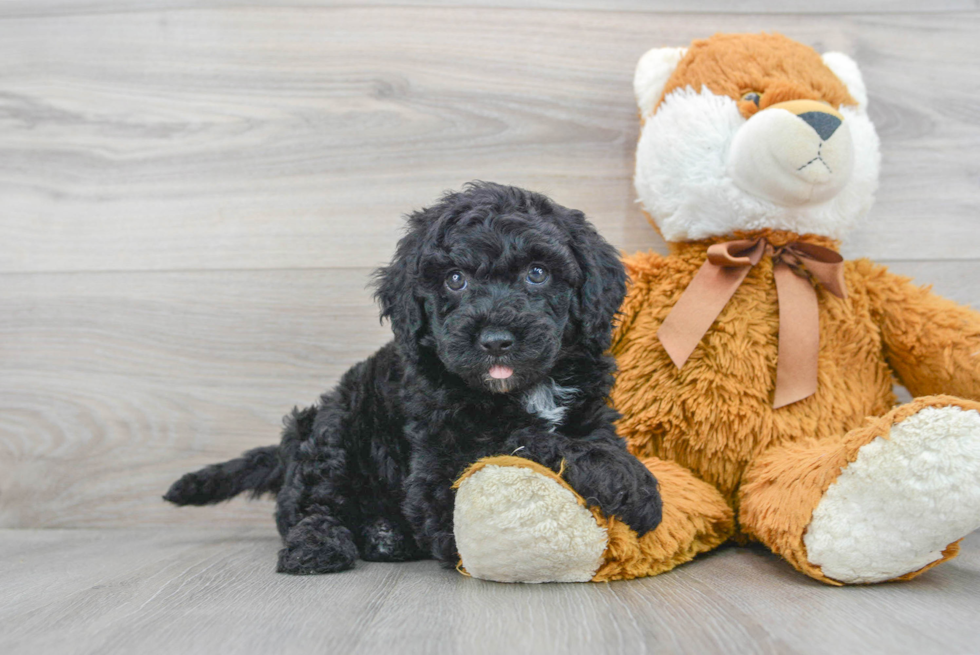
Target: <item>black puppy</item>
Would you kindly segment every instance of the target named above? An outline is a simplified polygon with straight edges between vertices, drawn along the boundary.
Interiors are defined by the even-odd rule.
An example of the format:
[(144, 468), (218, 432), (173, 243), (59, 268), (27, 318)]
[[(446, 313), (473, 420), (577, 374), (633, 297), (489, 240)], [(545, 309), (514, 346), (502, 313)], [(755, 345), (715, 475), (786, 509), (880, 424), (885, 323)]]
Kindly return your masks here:
[(583, 496), (643, 535), (661, 521), (661, 503), (655, 478), (627, 449), (612, 427), (618, 414), (606, 404), (615, 362), (608, 355), (612, 320), (625, 294), (625, 273), (615, 250), (600, 237), (581, 212), (567, 209), (534, 192), (488, 183), (472, 183), (461, 192), (446, 194), (438, 204), (408, 216), (408, 229), (390, 265), (377, 271), (377, 297), (396, 339), (347, 372), (333, 392), (323, 395), (318, 405), (287, 415), (281, 445), (248, 451), (241, 458), (186, 474), (170, 488), (164, 499), (179, 505), (208, 505), (250, 490), (254, 496), (277, 491), (277, 527), (285, 542), (277, 563), (280, 572), (303, 574), (332, 572), (351, 568), (356, 560), (399, 561), (431, 557), (453, 565), (458, 559), (453, 532), (454, 482), (467, 466), (486, 456), (515, 453), (557, 470), (564, 465), (564, 478)]

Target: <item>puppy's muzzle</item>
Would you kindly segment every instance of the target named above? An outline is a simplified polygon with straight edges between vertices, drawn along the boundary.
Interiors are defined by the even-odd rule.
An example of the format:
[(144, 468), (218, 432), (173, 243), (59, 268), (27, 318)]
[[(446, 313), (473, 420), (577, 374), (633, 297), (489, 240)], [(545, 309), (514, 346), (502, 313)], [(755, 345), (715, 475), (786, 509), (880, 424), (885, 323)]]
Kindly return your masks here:
[(513, 333), (508, 330), (493, 327), (483, 329), (479, 336), (478, 343), (482, 349), (492, 355), (499, 356), (511, 350), (516, 345), (516, 338)]
[(785, 206), (799, 206), (827, 201), (837, 195), (850, 178), (853, 165), (853, 146), (849, 129), (842, 115), (830, 105), (812, 100), (794, 100), (773, 105), (753, 115), (736, 133), (729, 154), (728, 171), (736, 185), (748, 193)]

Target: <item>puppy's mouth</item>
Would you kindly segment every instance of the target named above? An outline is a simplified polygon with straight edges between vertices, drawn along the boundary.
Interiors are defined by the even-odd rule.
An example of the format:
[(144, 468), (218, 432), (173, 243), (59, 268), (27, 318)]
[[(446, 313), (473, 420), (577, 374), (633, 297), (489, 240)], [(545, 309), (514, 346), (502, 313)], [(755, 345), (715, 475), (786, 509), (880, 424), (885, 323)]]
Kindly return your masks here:
[(491, 363), (482, 376), (482, 385), (492, 393), (507, 393), (515, 390), (521, 385), (523, 376), (517, 373), (513, 367), (509, 365), (500, 363)]
[(503, 365), (498, 364), (490, 367), (487, 374), (494, 380), (506, 380), (512, 377), (514, 373), (513, 368)]

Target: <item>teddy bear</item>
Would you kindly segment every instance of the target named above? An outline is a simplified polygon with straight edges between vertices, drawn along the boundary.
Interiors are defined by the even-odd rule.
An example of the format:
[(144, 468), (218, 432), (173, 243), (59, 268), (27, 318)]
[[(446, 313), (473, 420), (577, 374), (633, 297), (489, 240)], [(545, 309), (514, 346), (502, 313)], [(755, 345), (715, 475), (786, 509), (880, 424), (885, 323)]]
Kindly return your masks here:
[[(838, 254), (841, 239), (870, 211), (879, 173), (879, 141), (867, 113), (868, 96), (856, 62), (840, 52), (823, 54), (780, 34), (718, 34), (685, 47), (652, 49), (639, 60), (633, 83), (641, 121), (634, 181), (644, 214), (669, 245), (669, 254), (637, 253), (624, 259), (632, 282), (619, 315), (612, 347), (619, 369), (610, 400), (622, 417), (617, 426), (632, 452), (656, 475), (663, 501), (663, 522), (640, 539), (615, 517), (605, 517), (556, 472), (508, 454), (475, 463), (456, 483), (455, 528), (463, 572), (475, 577), (510, 582), (597, 581), (634, 578), (662, 573), (726, 542), (760, 542), (805, 575), (831, 585), (907, 580), (956, 556), (960, 540), (980, 524), (980, 316), (866, 259), (846, 261)], [(899, 405), (892, 390), (896, 381), (908, 388), (913, 401)]]

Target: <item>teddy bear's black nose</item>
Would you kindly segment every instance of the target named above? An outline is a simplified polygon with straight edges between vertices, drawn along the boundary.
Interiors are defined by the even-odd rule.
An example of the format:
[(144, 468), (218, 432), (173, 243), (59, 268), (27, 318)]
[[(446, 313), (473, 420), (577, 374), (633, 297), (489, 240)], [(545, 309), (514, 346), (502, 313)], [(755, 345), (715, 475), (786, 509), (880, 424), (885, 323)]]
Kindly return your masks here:
[(481, 331), (479, 338), (479, 343), (482, 348), (492, 354), (498, 355), (512, 348), (516, 341), (515, 337), (510, 331), (498, 328), (487, 328)]
[(801, 119), (815, 130), (821, 139), (825, 141), (830, 138), (842, 122), (839, 118), (828, 113), (816, 111), (801, 113), (797, 116)]

